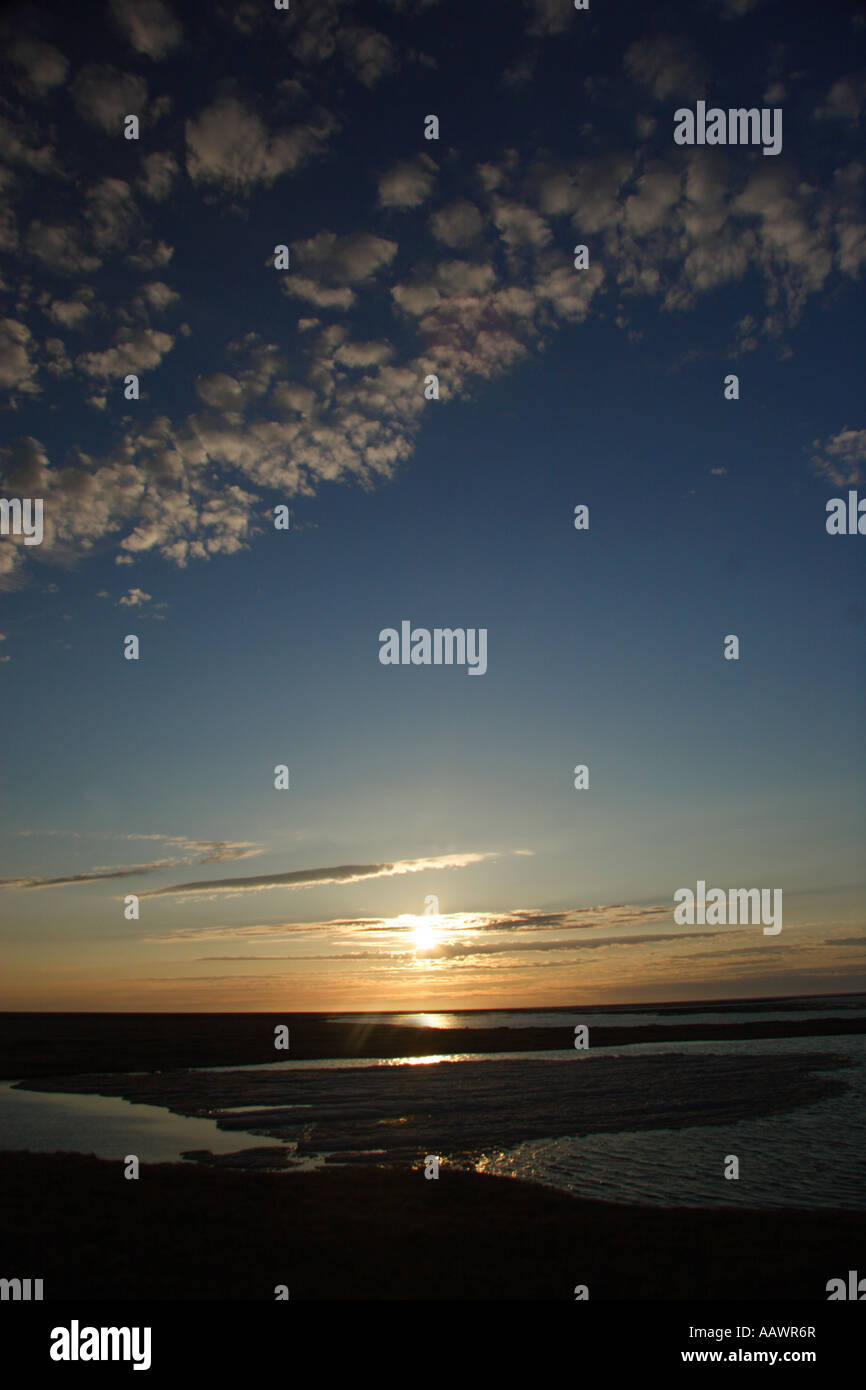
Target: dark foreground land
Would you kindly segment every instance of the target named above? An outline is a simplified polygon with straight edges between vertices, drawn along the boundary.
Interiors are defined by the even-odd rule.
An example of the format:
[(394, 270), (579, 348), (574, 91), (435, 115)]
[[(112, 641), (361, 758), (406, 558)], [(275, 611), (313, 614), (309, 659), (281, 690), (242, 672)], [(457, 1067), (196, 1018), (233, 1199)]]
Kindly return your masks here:
[(438, 1181), (425, 1181), (422, 1171), (332, 1170), (305, 1174), (237, 1173), (167, 1164), (142, 1166), (138, 1181), (124, 1181), (120, 1165), (85, 1156), (5, 1153), (0, 1155), (0, 1263), (5, 1274), (44, 1278), (44, 1299), (273, 1299), (275, 1286), (286, 1285), (293, 1300), (573, 1299), (575, 1285), (586, 1284), (592, 1299), (789, 1299), (825, 1301), (827, 1280), (846, 1276), (866, 1247), (866, 1212), (720, 1211), (628, 1207), (587, 1201), (510, 1179), (443, 1169)]
[[(573, 1049), (573, 1027), (561, 1024), (548, 1028), (434, 1029), (365, 1021), (337, 1022), (312, 1014), (123, 1014), (1, 1013), (0, 1018), (0, 1078), (7, 1080), (100, 1072), (136, 1072), (210, 1066), (243, 1066), (286, 1060), (390, 1057)], [(640, 1043), (843, 1035), (866, 1032), (866, 1019), (760, 1020), (727, 1024), (702, 1023), (632, 1027), (596, 1027), (575, 1009), (574, 1023), (589, 1022), (592, 1048)], [(274, 1051), (274, 1028), (285, 1024), (290, 1030), (289, 1052)]]

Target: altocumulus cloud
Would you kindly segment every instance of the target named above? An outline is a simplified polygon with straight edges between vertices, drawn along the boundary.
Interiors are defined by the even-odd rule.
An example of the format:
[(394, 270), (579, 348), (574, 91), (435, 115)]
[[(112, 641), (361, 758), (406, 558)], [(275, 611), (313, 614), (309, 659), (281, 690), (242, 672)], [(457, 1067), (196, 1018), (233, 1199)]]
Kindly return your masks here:
[[(282, 13), (278, 39), (292, 58), (294, 77), (277, 92), (244, 90), (243, 44), (273, 33), (273, 10), (248, 5), (214, 11), (214, 35), (236, 46), (240, 62), (231, 89), (201, 93), (177, 78), (185, 29), (166, 0), (113, 0), (109, 11), (126, 56), (147, 74), (83, 58), (68, 83), (69, 57), (36, 33), (14, 34), (12, 57), (27, 107), (0, 120), (0, 172), (8, 202), (0, 232), (17, 281), (46, 270), (73, 283), (41, 304), (23, 294), (0, 324), (0, 381), (15, 409), (28, 410), (58, 377), (78, 388), (101, 419), (97, 447), (73, 435), (60, 462), (38, 436), (38, 415), (0, 459), (6, 491), (45, 498), (45, 528), (39, 559), (66, 564), (107, 542), (123, 565), (153, 553), (176, 566), (242, 551), (261, 532), (265, 493), (311, 497), (324, 482), (373, 484), (391, 478), (416, 449), (425, 407), (420, 386), (429, 371), (439, 374), (441, 401), (460, 400), (531, 355), (549, 351), (559, 327), (609, 319), (625, 332), (647, 302), (663, 313), (689, 311), (702, 296), (754, 279), (758, 301), (743, 344), (769, 338), (781, 345), (810, 302), (860, 277), (866, 257), (863, 161), (843, 144), (862, 111), (862, 80), (842, 71), (816, 110), (814, 93), (801, 101), (803, 120), (841, 135), (832, 167), (810, 164), (806, 141), (772, 170), (707, 149), (673, 147), (667, 121), (642, 113), (636, 103), (667, 103), (701, 94), (706, 62), (688, 38), (663, 32), (622, 45), (621, 68), (638, 127), (636, 142), (610, 126), (572, 159), (513, 146), (485, 149), (465, 138), (460, 167), (446, 145), (398, 157), (371, 153), (366, 196), (348, 200), (339, 224), (299, 233), (273, 302), (282, 310), (312, 306), (317, 316), (292, 321), (234, 323), (224, 336), (198, 333), (183, 289), (161, 278), (173, 257), (172, 229), (199, 202), (203, 219), (214, 205), (244, 222), (253, 199), (273, 195), (275, 208), (254, 207), (245, 274), (255, 283), (278, 235), (259, 236), (300, 174), (318, 160), (337, 160), (353, 128), (352, 99), (374, 88), (392, 92), (419, 54), (361, 20), (353, 4), (328, 0)], [(123, 177), (99, 169), (59, 119), (71, 104), (98, 139), (119, 136), (126, 113), (140, 112), (149, 146)], [(164, 374), (174, 369), (171, 412), (147, 416), (148, 391), (134, 417), (107, 413), (110, 382), (130, 372)], [(529, 0), (519, 20), (542, 49), (560, 42), (585, 19), (563, 0)], [(860, 471), (859, 443), (835, 437), (820, 454), (828, 477), (850, 478)], [(21, 545), (6, 545), (0, 555), (0, 583), (12, 586), (36, 559)], [(422, 23), (428, 5), (393, 0), (380, 16)], [(716, 9), (734, 21), (751, 12), (750, 0), (718, 0)], [(581, 240), (592, 244), (590, 267), (575, 274), (570, 247)], [(184, 337), (202, 345), (194, 368), (175, 366)], [(43, 206), (35, 214), (24, 195), (33, 176), (44, 178)], [(104, 274), (131, 287), (97, 295), (89, 279)], [(604, 83), (587, 81), (590, 112), (606, 99)], [(183, 139), (175, 149), (162, 137), (168, 111)], [(298, 109), (284, 122), (281, 101)], [(141, 272), (161, 276), (142, 288)]]

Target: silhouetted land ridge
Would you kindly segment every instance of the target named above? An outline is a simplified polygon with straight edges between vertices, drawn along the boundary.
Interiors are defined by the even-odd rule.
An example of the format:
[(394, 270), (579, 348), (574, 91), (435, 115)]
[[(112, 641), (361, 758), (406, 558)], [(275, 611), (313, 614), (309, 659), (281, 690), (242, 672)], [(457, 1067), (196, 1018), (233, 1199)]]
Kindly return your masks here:
[[(486, 1028), (434, 1029), (366, 1021), (334, 1022), (323, 1015), (276, 1013), (250, 1014), (0, 1013), (0, 1079), (64, 1075), (86, 1072), (148, 1071), (192, 1067), (253, 1065), (283, 1060), (337, 1059), (558, 1050), (573, 1048), (573, 1030), (566, 1022), (545, 1028)], [(573, 1022), (588, 1022), (592, 1048), (639, 1043), (844, 1035), (866, 1033), (866, 1019), (850, 1018), (735, 1022), (728, 1024), (689, 1023), (631, 1027), (596, 1026), (576, 1008)], [(290, 1027), (289, 1053), (274, 1051), (274, 1028), (280, 1023)], [(707, 1004), (707, 1011), (718, 1012), (717, 1006)]]

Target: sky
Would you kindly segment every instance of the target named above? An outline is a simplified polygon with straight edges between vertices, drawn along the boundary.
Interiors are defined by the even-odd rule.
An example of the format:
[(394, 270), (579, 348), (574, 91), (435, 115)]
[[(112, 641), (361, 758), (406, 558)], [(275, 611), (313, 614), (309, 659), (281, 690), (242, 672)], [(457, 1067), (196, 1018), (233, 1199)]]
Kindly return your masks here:
[[(4, 9), (0, 45), (2, 499), (43, 499), (42, 541), (0, 536), (0, 691), (4, 728), (0, 830), (0, 1008), (34, 1010), (442, 1010), (845, 992), (866, 989), (863, 536), (827, 533), (828, 502), (866, 489), (864, 358), (866, 15), (857, 4), (726, 0), (657, 5), (559, 0), (319, 0), (289, 5), (113, 0), (82, 12), (56, 4)], [(674, 922), (675, 892), (709, 888), (782, 890), (783, 927)], [(676, 143), (676, 111), (779, 110), (783, 145)], [(484, 631), (486, 666), (382, 662), (386, 632)]]

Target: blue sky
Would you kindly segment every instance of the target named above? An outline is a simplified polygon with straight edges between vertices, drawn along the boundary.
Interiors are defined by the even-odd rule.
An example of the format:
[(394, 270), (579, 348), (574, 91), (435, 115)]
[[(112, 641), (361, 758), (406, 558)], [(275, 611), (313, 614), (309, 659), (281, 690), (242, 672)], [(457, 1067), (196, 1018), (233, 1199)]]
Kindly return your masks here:
[[(863, 31), (848, 10), (759, 4), (573, 9), (554, 0), (491, 7), (401, 3), (294, 5), (289, 17), (257, 7), (137, 6), (118, 0), (82, 35), (59, 9), (32, 10), (7, 39), (7, 225), (0, 379), (6, 385), (4, 497), (45, 497), (43, 545), (0, 539), (5, 746), (1, 905), (8, 1008), (438, 1008), (729, 996), (864, 988), (862, 537), (826, 535), (825, 502), (863, 484)], [(784, 110), (784, 150), (677, 148), (672, 113), (701, 99)], [(701, 878), (714, 886), (783, 888), (785, 929), (674, 927), (673, 892)], [(488, 670), (380, 665), (379, 632), (406, 619), (417, 626), (487, 629)], [(122, 117), (141, 110), (141, 140), (123, 140)], [(125, 372), (140, 371), (141, 401), (123, 401)], [(290, 505), (292, 529), (273, 530), (272, 507)], [(140, 636), (141, 660), (123, 660), (125, 634)], [(573, 269), (574, 244), (590, 246), (590, 270)], [(440, 141), (424, 141), (424, 117), (439, 113)], [(722, 659), (726, 634), (740, 636), (740, 661)], [(273, 270), (273, 246), (285, 242), (292, 268)], [(139, 920), (124, 920), (124, 895), (140, 894)], [(423, 399), (427, 373), (438, 373), (441, 399)], [(274, 766), (289, 765), (290, 789), (274, 790)], [(589, 765), (590, 788), (574, 790), (575, 764)], [(576, 504), (590, 507), (589, 530), (573, 529)], [(722, 397), (729, 372), (739, 375), (740, 399)]]

